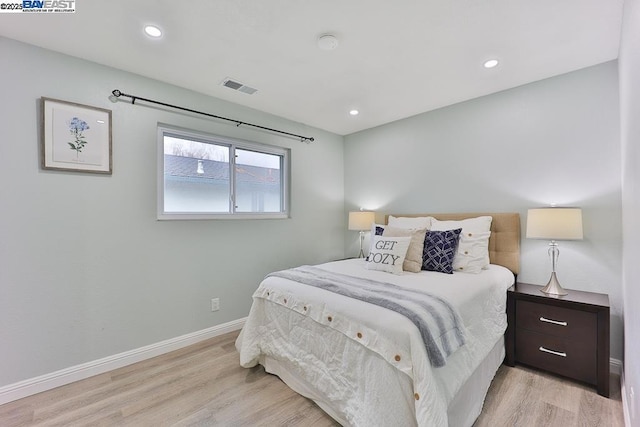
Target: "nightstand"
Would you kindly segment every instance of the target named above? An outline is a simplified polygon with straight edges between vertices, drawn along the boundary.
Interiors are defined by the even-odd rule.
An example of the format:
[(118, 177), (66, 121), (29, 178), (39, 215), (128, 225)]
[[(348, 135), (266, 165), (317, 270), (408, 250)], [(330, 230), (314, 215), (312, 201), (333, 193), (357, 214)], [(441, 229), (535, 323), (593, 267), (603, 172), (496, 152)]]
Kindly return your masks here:
[(518, 363), (547, 371), (596, 386), (598, 394), (609, 398), (609, 363), (610, 309), (608, 295), (567, 289), (568, 295), (562, 296), (552, 296), (542, 293), (539, 286), (522, 283), (517, 283), (507, 290), (507, 312), (508, 326), (505, 334), (506, 354), (505, 363), (511, 367)]

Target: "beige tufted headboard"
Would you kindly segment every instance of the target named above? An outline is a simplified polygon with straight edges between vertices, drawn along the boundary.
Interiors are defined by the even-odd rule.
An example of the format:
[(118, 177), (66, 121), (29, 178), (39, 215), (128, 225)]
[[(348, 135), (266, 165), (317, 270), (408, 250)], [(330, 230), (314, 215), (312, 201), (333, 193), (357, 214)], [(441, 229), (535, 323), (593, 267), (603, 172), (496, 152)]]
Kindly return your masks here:
[[(390, 214), (397, 217), (421, 217), (430, 216), (440, 220), (459, 220), (481, 216), (492, 216), (491, 231), (491, 235), (489, 241), (489, 256), (492, 264), (501, 265), (509, 269), (516, 275), (519, 273), (520, 247), (520, 218), (519, 213), (447, 213), (443, 214)], [(385, 223), (388, 223), (388, 215), (385, 215)]]

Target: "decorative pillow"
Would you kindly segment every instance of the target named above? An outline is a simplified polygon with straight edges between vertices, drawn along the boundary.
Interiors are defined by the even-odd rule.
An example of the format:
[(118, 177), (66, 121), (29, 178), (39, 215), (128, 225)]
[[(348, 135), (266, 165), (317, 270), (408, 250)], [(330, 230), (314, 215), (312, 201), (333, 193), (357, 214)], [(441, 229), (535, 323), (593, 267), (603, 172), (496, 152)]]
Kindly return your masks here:
[(392, 227), (398, 228), (409, 229), (425, 229), (429, 230), (431, 227), (431, 223), (434, 218), (430, 217), (395, 217), (390, 215), (388, 218), (388, 225)]
[(382, 225), (374, 224), (372, 227), (372, 236), (377, 235), (381, 235), (387, 237), (411, 237), (411, 241), (403, 264), (403, 270), (411, 272), (420, 272), (422, 268), (423, 258), (423, 252), (426, 229), (405, 229)]
[[(378, 235), (381, 236), (386, 226), (385, 225), (375, 224), (376, 223), (372, 224), (371, 235), (374, 236)], [(373, 245), (373, 238), (371, 241), (371, 245)]]
[(456, 221), (445, 221), (433, 220), (431, 229), (441, 231), (462, 228), (459, 245), (453, 263), (453, 269), (456, 271), (470, 273), (479, 273), (482, 269), (486, 269), (490, 262), (488, 248), (492, 218), (491, 216), (481, 216), (483, 217), (472, 218)]
[(403, 270), (403, 264), (409, 245), (411, 241), (411, 237), (388, 237), (384, 236), (372, 236), (372, 245), (366, 264), (366, 268), (372, 270), (378, 270), (397, 274), (401, 274)]
[(460, 234), (463, 229), (454, 229), (456, 230), (438, 231), (426, 231), (423, 258), (422, 270), (435, 271), (450, 274), (454, 273), (452, 265), (458, 244)]

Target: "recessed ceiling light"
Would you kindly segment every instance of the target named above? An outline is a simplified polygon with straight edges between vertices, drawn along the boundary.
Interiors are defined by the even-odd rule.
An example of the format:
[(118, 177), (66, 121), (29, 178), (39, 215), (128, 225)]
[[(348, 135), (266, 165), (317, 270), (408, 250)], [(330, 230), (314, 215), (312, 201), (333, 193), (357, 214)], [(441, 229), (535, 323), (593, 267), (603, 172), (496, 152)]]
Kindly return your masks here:
[(149, 36), (154, 38), (158, 38), (162, 36), (162, 32), (160, 28), (156, 26), (152, 25), (148, 25), (144, 27), (144, 29), (145, 33)]
[(497, 59), (492, 59), (488, 60), (482, 65), (486, 68), (493, 68), (497, 66), (499, 62)]
[(355, 109), (353, 109), (349, 111), (349, 114), (353, 116), (355, 116), (359, 114), (359, 110)]
[(317, 41), (318, 45), (320, 49), (329, 51), (334, 50), (338, 47), (339, 42), (336, 36), (329, 34), (324, 34), (319, 37)]

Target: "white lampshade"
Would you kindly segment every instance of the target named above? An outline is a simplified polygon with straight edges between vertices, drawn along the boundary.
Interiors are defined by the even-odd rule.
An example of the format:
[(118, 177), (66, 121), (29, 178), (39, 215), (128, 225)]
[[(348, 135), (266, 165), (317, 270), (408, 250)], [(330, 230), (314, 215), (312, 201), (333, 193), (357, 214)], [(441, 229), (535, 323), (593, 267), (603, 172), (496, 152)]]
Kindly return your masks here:
[(375, 221), (375, 212), (369, 211), (352, 211), (354, 212), (349, 212), (348, 229), (351, 230), (365, 231), (370, 229), (372, 225)]
[(582, 213), (580, 208), (557, 208), (552, 207), (546, 208), (528, 209), (527, 220), (526, 237), (534, 239), (557, 240), (583, 240)]

